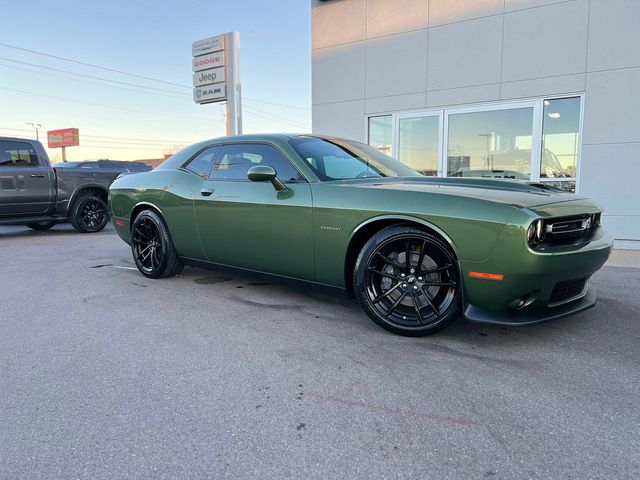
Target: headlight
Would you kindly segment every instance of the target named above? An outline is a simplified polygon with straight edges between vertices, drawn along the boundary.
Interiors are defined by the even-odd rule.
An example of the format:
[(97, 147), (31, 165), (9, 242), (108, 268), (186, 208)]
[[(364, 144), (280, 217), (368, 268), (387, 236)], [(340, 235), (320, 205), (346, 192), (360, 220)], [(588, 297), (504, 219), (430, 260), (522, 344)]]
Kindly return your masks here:
[(544, 223), (542, 219), (538, 219), (533, 221), (530, 225), (527, 230), (527, 239), (528, 243), (532, 246), (536, 245), (542, 242), (544, 238)]

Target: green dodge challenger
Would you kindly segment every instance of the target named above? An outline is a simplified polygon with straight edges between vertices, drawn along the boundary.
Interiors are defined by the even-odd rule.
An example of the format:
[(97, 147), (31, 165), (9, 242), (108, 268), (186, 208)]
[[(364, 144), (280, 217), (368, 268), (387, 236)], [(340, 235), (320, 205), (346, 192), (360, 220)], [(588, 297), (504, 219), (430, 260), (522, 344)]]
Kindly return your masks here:
[(139, 272), (150, 278), (174, 276), (186, 264), (205, 267), (231, 267), (343, 290), (356, 297), (366, 313), (380, 326), (398, 334), (414, 336), (431, 334), (451, 324), (462, 313), (468, 320), (509, 325), (526, 325), (559, 318), (591, 308), (596, 303), (596, 293), (588, 278), (606, 262), (613, 243), (600, 226), (601, 209), (591, 200), (541, 185), (509, 180), (425, 177), (366, 144), (331, 137), (281, 134), (226, 137), (194, 144), (177, 153), (153, 171), (120, 177), (110, 186), (110, 212), (119, 236), (130, 245)]

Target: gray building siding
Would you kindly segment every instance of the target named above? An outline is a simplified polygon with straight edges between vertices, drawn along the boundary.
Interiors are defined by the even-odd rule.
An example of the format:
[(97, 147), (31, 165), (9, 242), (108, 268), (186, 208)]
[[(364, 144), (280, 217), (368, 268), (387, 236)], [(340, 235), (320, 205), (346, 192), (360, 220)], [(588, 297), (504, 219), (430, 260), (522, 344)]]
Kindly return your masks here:
[(604, 224), (614, 233), (619, 247), (640, 248), (640, 20), (640, 0), (335, 0), (324, 2), (312, 0), (312, 61), (313, 132), (344, 136), (366, 141), (366, 117), (377, 114), (578, 93), (584, 95), (578, 188), (580, 193), (593, 197), (605, 207)]

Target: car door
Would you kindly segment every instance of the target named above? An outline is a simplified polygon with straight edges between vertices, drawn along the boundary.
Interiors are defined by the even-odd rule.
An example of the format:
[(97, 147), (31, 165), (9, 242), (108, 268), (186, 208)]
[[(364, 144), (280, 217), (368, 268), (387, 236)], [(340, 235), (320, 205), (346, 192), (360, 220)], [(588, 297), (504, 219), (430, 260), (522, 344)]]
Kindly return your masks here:
[[(211, 262), (281, 275), (298, 279), (313, 280), (314, 276), (311, 190), (309, 185), (284, 154), (276, 146), (266, 143), (237, 143), (210, 147), (198, 155), (189, 165), (192, 170), (198, 170), (201, 175), (210, 167), (209, 173), (202, 182), (200, 192), (196, 192), (195, 209), (200, 238), (207, 257)], [(285, 191), (279, 191), (269, 182), (253, 182), (247, 179), (247, 171), (254, 165), (268, 165), (274, 168), (279, 178), (286, 186)]]
[(29, 143), (12, 140), (0, 140), (0, 216), (10, 217), (22, 215), (40, 215), (48, 213), (51, 204), (53, 192), (52, 185), (54, 181), (51, 168), (40, 161), (34, 146)]

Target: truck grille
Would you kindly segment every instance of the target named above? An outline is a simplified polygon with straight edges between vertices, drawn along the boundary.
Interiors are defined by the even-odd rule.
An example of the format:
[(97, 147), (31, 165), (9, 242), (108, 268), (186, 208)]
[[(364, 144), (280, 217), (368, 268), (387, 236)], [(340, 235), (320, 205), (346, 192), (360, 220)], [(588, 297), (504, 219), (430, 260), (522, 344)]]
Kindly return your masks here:
[(583, 277), (564, 281), (556, 283), (552, 291), (549, 301), (549, 305), (552, 305), (560, 303), (579, 297), (584, 292), (587, 281), (589, 277)]

